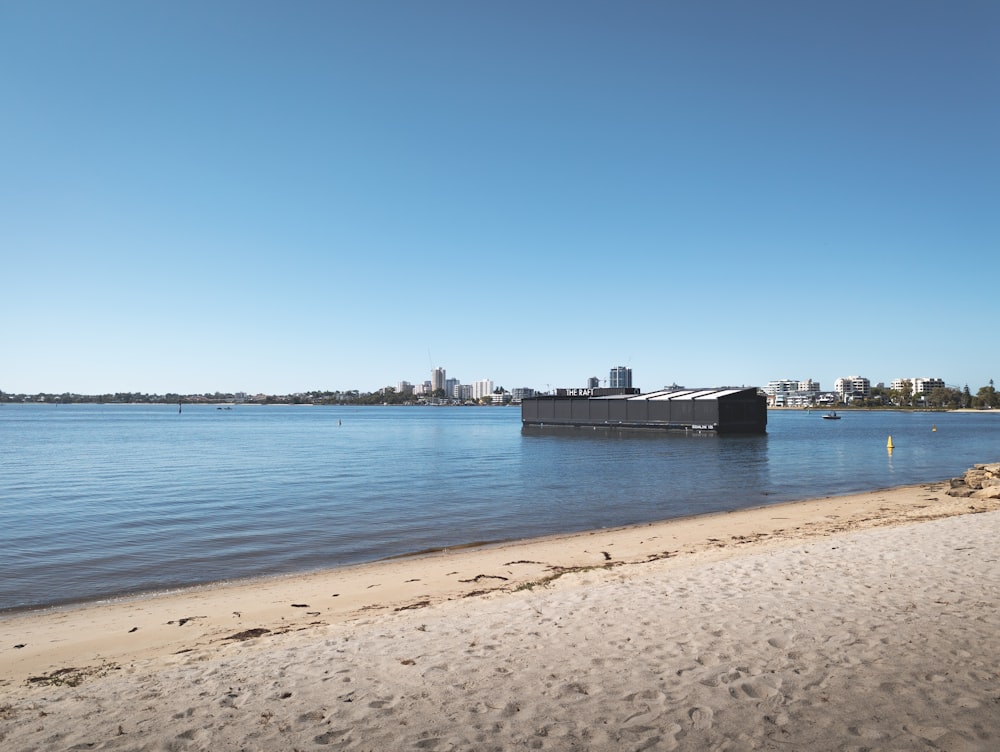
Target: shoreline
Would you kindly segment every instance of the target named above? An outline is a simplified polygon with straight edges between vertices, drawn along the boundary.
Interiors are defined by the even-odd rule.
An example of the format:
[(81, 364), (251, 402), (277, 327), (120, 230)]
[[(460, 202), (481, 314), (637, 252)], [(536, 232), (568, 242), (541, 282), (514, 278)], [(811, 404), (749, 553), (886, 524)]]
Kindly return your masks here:
[(0, 610), (0, 626), (9, 618), (109, 606), (124, 606), (132, 603), (163, 598), (179, 598), (207, 591), (264, 586), (277, 582), (334, 575), (338, 573), (397, 562), (417, 561), (430, 557), (477, 551), (497, 547), (531, 545), (565, 540), (602, 533), (625, 533), (653, 526), (668, 526), (673, 524), (727, 517), (743, 513), (754, 514), (762, 511), (803, 504), (819, 503), (833, 499), (850, 498), (907, 489), (914, 489), (947, 484), (949, 480), (943, 480), (900, 486), (892, 486), (866, 491), (784, 501), (730, 510), (720, 510), (618, 526), (556, 533), (529, 537), (474, 541), (395, 554), (376, 559), (301, 571), (270, 573), (168, 586), (151, 590), (108, 594), (83, 599), (18, 606)]
[(235, 588), (278, 580), (312, 577), (384, 563), (417, 559), (427, 556), (491, 547), (556, 540), (601, 532), (623, 531), (650, 526), (668, 525), (672, 523), (719, 516), (723, 517), (743, 512), (751, 513), (763, 510), (845, 497), (858, 497), (887, 491), (948, 483), (950, 478), (938, 480), (816, 497), (808, 497), (728, 510), (713, 511), (611, 527), (560, 532), (534, 536), (469, 541), (448, 546), (440, 546), (388, 555), (384, 557), (305, 570), (276, 573), (264, 573), (213, 580), (173, 584), (153, 589), (129, 592), (107, 593), (76, 600), (64, 600), (0, 608), (0, 625), (10, 617), (117, 604), (159, 598), (222, 588)]
[(440, 546), (390, 555), (380, 558), (307, 570), (279, 573), (265, 573), (249, 576), (172, 585), (150, 590), (107, 594), (84, 599), (16, 606), (0, 610), (0, 626), (7, 618), (36, 615), (98, 607), (122, 606), (141, 601), (163, 598), (180, 598), (200, 592), (268, 585), (275, 582), (334, 575), (339, 572), (399, 562), (414, 561), (440, 555), (451, 555), (496, 547), (540, 544), (602, 533), (624, 533), (652, 526), (661, 526), (744, 513), (753, 513), (795, 505), (821, 502), (832, 499), (863, 496), (897, 490), (922, 488), (939, 484), (948, 484), (948, 479), (902, 486), (891, 486), (867, 491), (791, 500), (731, 510), (721, 510), (611, 527), (562, 532), (527, 537), (472, 541), (448, 546)]
[(1000, 510), (1000, 501), (946, 497), (947, 481), (762, 506), (582, 532), (446, 548), (320, 571), (217, 582), (178, 589), (95, 601), (0, 613), (0, 691), (34, 677), (64, 669), (68, 665), (118, 663), (164, 657), (172, 653), (221, 644), (247, 629), (283, 633), (352, 622), (367, 616), (424, 608), (448, 601), (493, 597), (544, 586), (578, 572), (608, 570), (666, 560), (680, 566), (779, 548), (814, 538), (876, 527), (904, 525), (966, 514)]
[(995, 542), (1000, 533), (1000, 500), (949, 497), (943, 481), (626, 527), (435, 552), (307, 575), (212, 587), (118, 602), (0, 617), (0, 743), (11, 752), (45, 749), (159, 750), (414, 749), (449, 751), (459, 749), (801, 749), (820, 750), (899, 749), (986, 750), (1000, 746), (1000, 571)]

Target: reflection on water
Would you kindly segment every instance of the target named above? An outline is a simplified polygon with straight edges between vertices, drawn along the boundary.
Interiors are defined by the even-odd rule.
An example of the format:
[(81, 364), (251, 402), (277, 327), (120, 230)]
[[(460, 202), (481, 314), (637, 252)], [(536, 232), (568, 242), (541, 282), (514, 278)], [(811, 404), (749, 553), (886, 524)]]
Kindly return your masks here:
[(714, 434), (595, 428), (526, 427), (521, 431), (526, 443), (521, 455), (522, 475), (527, 485), (532, 479), (543, 478), (545, 491), (572, 489), (572, 497), (564, 501), (567, 513), (585, 521), (580, 528), (614, 525), (689, 515), (711, 510), (725, 510), (760, 503), (769, 484), (768, 435), (719, 436)]

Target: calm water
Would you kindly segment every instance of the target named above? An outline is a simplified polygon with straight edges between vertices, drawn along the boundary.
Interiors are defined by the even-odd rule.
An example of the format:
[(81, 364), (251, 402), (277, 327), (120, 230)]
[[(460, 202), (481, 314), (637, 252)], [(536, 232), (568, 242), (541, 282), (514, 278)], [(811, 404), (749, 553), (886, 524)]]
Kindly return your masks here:
[[(821, 412), (771, 412), (767, 436), (727, 437), (593, 431), (522, 432), (517, 408), (259, 407), (186, 406), (180, 415), (174, 405), (2, 405), (0, 413), (0, 610), (93, 599), (212, 581), (325, 568), (438, 547), (596, 528), (942, 479), (958, 475), (974, 463), (1000, 460), (1000, 414), (846, 413), (841, 421), (821, 420)], [(891, 433), (896, 449), (890, 457), (884, 446)]]

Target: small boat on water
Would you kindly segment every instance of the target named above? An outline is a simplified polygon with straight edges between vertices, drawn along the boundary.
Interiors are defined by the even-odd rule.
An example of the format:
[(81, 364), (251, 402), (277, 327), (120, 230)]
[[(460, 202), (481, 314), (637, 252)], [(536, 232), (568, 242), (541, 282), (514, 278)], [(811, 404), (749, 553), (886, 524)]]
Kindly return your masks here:
[(839, 417), (835, 411), (822, 415), (823, 419), (832, 420), (840, 420), (840, 415)]

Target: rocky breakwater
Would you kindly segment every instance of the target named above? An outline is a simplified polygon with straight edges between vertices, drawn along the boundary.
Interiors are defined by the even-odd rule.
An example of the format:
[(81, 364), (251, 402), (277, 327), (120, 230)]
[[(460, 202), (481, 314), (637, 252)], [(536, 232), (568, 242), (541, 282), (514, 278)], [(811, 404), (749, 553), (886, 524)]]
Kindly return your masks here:
[(993, 463), (989, 464), (977, 464), (966, 472), (963, 477), (955, 478), (950, 481), (951, 487), (946, 493), (954, 497), (984, 499), (1000, 499), (1000, 463)]

